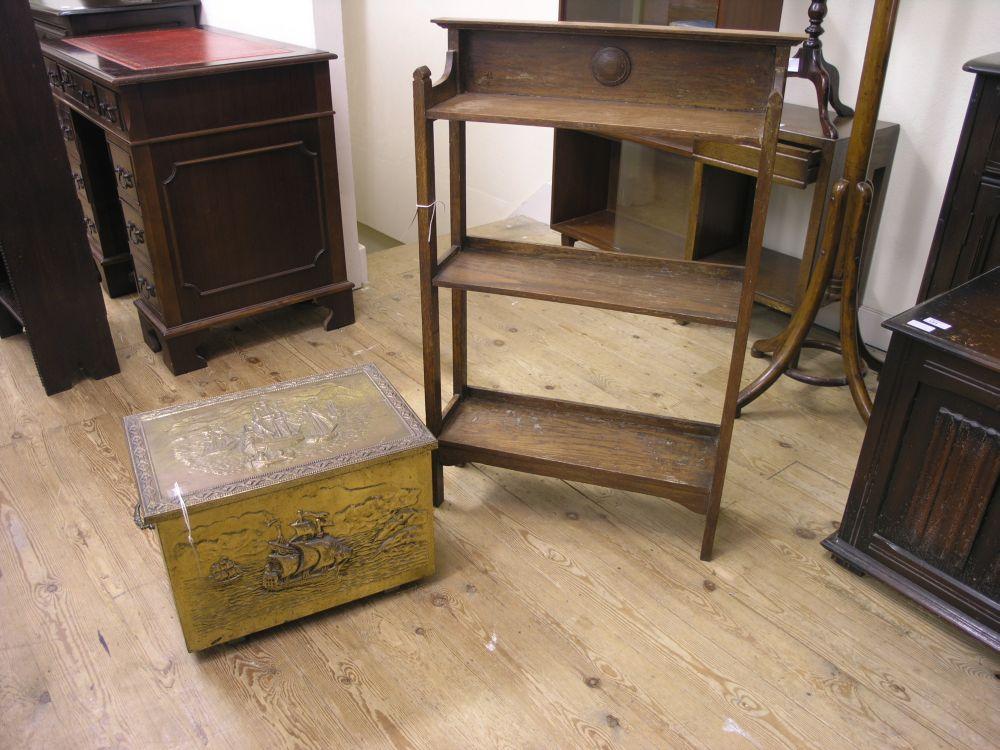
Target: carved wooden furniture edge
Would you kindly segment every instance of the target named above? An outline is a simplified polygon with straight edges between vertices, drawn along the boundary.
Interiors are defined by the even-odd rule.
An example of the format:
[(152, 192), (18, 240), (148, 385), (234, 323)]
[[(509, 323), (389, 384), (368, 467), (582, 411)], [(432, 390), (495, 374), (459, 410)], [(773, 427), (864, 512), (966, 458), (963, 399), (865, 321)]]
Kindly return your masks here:
[(127, 416), (123, 420), (139, 493), (139, 499), (135, 511), (135, 521), (141, 527), (147, 527), (150, 521), (159, 521), (182, 512), (177, 504), (163, 498), (158, 488), (143, 427), (143, 421), (177, 414), (189, 410), (272, 393), (330, 380), (335, 380), (363, 373), (369, 378), (409, 431), (406, 437), (386, 441), (332, 457), (272, 471), (248, 475), (235, 482), (229, 482), (185, 495), (185, 505), (191, 506), (217, 500), (359, 464), (388, 455), (416, 449), (436, 447), (437, 441), (413, 410), (374, 364), (365, 364), (354, 368), (316, 375), (247, 390), (224, 394), (208, 399)]
[(567, 21), (553, 22), (531, 22), (479, 19), (446, 18), (434, 18), (431, 22), (444, 28), (464, 30), (524, 31), (544, 33), (589, 34), (608, 36), (655, 37), (679, 39), (694, 39), (751, 44), (757, 43), (778, 46), (796, 46), (804, 42), (807, 37), (799, 33), (769, 32), (733, 29), (709, 29), (639, 24), (576, 22)]

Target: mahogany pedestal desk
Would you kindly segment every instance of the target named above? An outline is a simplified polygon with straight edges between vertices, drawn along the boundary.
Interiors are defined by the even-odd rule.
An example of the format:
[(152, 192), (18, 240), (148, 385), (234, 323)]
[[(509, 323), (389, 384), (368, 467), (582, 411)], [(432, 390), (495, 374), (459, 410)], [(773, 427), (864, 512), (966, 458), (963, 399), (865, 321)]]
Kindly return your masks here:
[[(311, 299), (330, 309), (326, 330), (354, 322), (352, 287), (346, 276), (328, 62), (334, 54), (204, 28), (177, 28), (42, 41), (42, 51), (81, 201), (95, 257), (110, 288), (132, 263), (139, 296), (135, 303), (145, 339), (176, 375), (206, 366), (196, 347), (207, 328)], [(107, 242), (123, 244), (130, 255), (107, 255)]]
[(840, 530), (823, 543), (837, 560), (856, 572), (867, 572), (993, 648), (1000, 651), (1000, 306), (1000, 267), (885, 322), (893, 334)]

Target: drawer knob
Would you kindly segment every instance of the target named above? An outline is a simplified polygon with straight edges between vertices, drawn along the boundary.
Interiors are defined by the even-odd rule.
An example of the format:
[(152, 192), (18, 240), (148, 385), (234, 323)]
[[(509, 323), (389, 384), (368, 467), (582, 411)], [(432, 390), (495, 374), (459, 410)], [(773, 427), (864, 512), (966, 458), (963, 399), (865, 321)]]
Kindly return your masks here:
[(127, 222), (126, 226), (129, 242), (136, 246), (145, 244), (145, 240), (144, 229), (131, 222)]
[(136, 285), (139, 292), (144, 293), (151, 297), (156, 297), (156, 289), (154, 284), (144, 277), (140, 275), (136, 275)]
[(132, 189), (134, 186), (134, 178), (131, 172), (121, 166), (116, 166), (114, 170), (120, 187), (124, 189)]
[(118, 122), (118, 108), (116, 105), (110, 104), (104, 101), (98, 101), (98, 112), (102, 118), (113, 124)]
[(619, 48), (613, 47), (606, 47), (597, 51), (594, 55), (591, 62), (591, 70), (594, 78), (603, 85), (611, 87), (620, 85), (628, 79), (632, 67), (631, 60), (627, 52)]

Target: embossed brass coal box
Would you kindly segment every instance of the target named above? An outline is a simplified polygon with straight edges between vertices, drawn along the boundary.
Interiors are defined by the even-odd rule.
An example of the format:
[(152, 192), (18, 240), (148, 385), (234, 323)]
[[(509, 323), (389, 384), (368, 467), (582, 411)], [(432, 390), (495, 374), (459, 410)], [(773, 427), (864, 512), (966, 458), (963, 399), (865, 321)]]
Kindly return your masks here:
[(398, 393), (372, 364), (359, 368), (302, 379), (127, 417), (125, 426), (139, 492), (136, 523), (157, 530), (187, 648), (196, 651), (429, 575), (434, 571), (433, 517), (430, 456), (436, 441)]

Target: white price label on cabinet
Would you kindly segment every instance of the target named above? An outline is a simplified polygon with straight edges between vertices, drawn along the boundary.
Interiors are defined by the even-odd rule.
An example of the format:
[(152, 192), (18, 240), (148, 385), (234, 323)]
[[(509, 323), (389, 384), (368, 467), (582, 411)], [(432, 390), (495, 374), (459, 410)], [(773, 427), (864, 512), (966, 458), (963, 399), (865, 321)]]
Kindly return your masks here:
[(936, 328), (923, 322), (918, 320), (911, 320), (906, 324), (912, 327), (916, 328), (925, 332), (934, 332)]
[(952, 325), (932, 317), (927, 317), (922, 321), (936, 328), (943, 330), (949, 330), (952, 326)]

